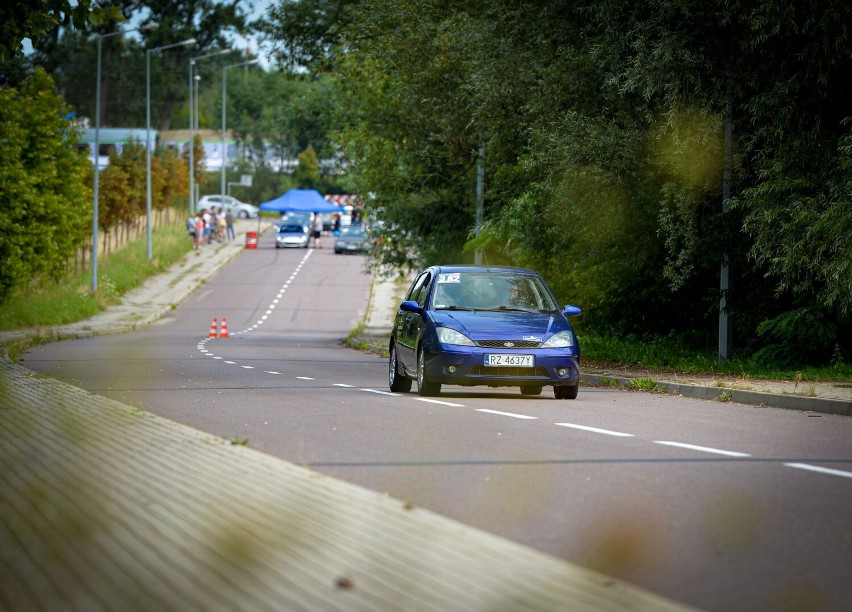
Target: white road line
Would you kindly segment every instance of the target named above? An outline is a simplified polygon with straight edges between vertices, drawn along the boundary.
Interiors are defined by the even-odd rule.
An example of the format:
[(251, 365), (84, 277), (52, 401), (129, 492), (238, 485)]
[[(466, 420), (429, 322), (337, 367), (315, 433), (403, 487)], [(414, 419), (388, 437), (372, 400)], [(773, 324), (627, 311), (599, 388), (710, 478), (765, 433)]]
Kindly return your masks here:
[(620, 437), (634, 437), (633, 434), (619, 432), (603, 429), (592, 427), (569, 423), (555, 423), (555, 425), (577, 429), (586, 431), (596, 433)]
[(537, 417), (517, 414), (505, 412), (496, 411), (487, 409), (476, 409), (477, 411), (489, 413), (503, 416), (507, 416), (520, 419), (525, 419), (534, 420), (539, 418)]
[(334, 383), (333, 386), (341, 387), (346, 388), (355, 388), (353, 387), (355, 386), (346, 384), (338, 383)]
[(242, 365), (241, 368), (246, 369), (254, 369), (254, 367), (252, 366)]
[(229, 361), (224, 361), (224, 363), (228, 364), (232, 364), (232, 365), (236, 363), (237, 362)]
[(282, 373), (274, 371), (265, 371), (265, 373), (276, 375), (281, 375)]
[(433, 399), (418, 397), (414, 397), (415, 400), (425, 402), (432, 403), (454, 407), (464, 407), (464, 405)]
[(400, 394), (386, 391), (364, 388), (362, 388), (361, 391), (371, 392), (372, 393), (385, 395), (392, 396), (399, 396)]
[(304, 380), (315, 380), (315, 378), (300, 376), (296, 376), (295, 378), (297, 379)]
[(750, 457), (750, 455), (745, 453), (724, 450), (694, 445), (670, 441), (656, 441), (653, 443), (671, 446), (702, 452), (717, 454), (734, 457)]
[(786, 463), (783, 465), (793, 468), (811, 471), (831, 475), (849, 478), (852, 478), (852, 472), (848, 472), (844, 471), (820, 467), (802, 463)]

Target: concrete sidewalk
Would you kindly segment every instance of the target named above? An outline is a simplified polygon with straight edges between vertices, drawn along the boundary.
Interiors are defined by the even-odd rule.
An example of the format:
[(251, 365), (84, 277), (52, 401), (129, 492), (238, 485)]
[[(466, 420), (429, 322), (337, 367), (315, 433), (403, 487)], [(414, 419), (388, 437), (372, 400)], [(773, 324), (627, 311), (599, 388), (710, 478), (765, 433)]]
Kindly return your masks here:
[[(632, 586), (539, 553), (389, 497), (336, 480), (35, 373), (0, 358), (0, 610), (542, 610), (675, 610), (683, 607)], [(175, 306), (244, 247), (242, 236), (255, 228), (245, 223), (237, 240), (192, 253), (167, 273), (124, 297), (123, 305), (77, 325), (0, 335), (4, 345), (34, 334), (55, 339), (128, 331), (150, 323)], [(370, 312), (387, 309), (382, 299), (393, 300), (393, 289), (375, 288)]]

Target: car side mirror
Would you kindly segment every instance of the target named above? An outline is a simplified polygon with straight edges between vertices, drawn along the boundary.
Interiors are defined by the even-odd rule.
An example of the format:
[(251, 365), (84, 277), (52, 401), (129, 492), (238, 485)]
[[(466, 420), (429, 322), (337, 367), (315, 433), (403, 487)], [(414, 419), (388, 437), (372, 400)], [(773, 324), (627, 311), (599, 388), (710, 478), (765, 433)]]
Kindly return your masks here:
[(582, 315), (582, 311), (579, 307), (571, 305), (566, 305), (563, 310), (563, 314), (567, 317)]
[(401, 303), (400, 308), (402, 311), (415, 313), (422, 312), (418, 302), (412, 300), (410, 301), (405, 301)]

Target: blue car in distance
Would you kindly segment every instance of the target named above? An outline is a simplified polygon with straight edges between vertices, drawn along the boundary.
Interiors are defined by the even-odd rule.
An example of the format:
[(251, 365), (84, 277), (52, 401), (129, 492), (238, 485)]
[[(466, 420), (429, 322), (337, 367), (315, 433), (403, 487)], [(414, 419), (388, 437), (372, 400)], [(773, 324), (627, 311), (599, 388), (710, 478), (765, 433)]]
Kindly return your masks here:
[(443, 384), (470, 386), (519, 387), (523, 395), (539, 395), (545, 386), (553, 386), (556, 399), (575, 399), (578, 393), (580, 350), (576, 337), (567, 317), (581, 314), (581, 309), (575, 306), (560, 307), (544, 280), (534, 271), (522, 268), (466, 265), (431, 266), (415, 278), (397, 312), (389, 344), (388, 379), (391, 392), (409, 392), (415, 379), (421, 396), (439, 395)]

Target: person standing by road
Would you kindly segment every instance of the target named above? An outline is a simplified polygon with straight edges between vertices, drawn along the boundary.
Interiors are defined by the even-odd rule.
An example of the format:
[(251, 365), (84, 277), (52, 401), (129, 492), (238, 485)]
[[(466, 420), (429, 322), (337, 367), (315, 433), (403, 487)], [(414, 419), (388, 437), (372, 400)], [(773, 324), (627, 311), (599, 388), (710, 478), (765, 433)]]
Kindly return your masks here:
[(204, 244), (204, 237), (206, 226), (204, 216), (200, 214), (196, 214), (196, 223), (195, 244), (195, 248), (201, 248)]
[(187, 231), (188, 235), (192, 241), (193, 249), (197, 248), (197, 229), (198, 219), (197, 215), (191, 215), (187, 220)]
[(221, 242), (225, 241), (226, 235), (226, 231), (227, 223), (226, 219), (225, 214), (221, 206), (218, 211), (216, 223), (217, 225), (215, 232), (216, 241)]
[(319, 212), (316, 212), (313, 219), (312, 226), (314, 242), (314, 248), (322, 248), (322, 242), (321, 240), (323, 228), (323, 223), (322, 218)]
[(227, 237), (228, 240), (232, 240), (235, 239), (234, 220), (233, 212), (231, 208), (228, 208), (225, 214)]

